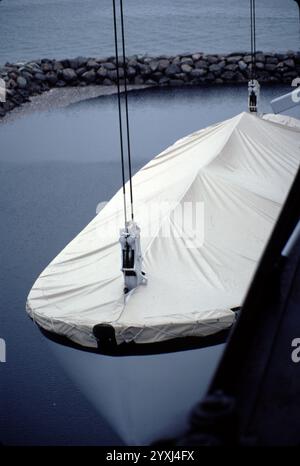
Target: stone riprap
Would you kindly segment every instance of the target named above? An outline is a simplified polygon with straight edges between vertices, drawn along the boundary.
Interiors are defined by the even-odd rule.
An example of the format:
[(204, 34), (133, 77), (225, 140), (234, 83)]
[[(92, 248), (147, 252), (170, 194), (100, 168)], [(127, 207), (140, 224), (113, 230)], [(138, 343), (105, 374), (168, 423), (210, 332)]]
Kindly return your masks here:
[[(173, 56), (160, 56), (156, 57), (144, 56), (134, 56), (126, 58), (126, 69), (128, 82), (132, 85), (167, 86), (204, 85), (216, 85), (246, 83), (251, 75), (251, 65), (252, 59), (250, 53), (244, 52), (236, 52), (231, 54), (221, 55), (198, 53)], [(56, 60), (52, 59), (43, 59), (25, 63), (7, 64), (0, 68), (0, 78), (5, 81), (6, 93), (6, 102), (0, 102), (0, 117), (28, 100), (32, 96), (40, 94), (51, 89), (69, 86), (83, 86), (94, 85), (111, 86), (116, 84), (117, 76), (116, 59), (112, 57), (106, 58), (92, 58), (78, 57), (73, 59)], [(262, 83), (277, 84), (291, 84), (294, 78), (300, 76), (300, 52), (290, 51), (286, 53), (256, 53), (256, 71), (258, 80)], [(119, 62), (119, 75), (124, 81), (124, 68)]]

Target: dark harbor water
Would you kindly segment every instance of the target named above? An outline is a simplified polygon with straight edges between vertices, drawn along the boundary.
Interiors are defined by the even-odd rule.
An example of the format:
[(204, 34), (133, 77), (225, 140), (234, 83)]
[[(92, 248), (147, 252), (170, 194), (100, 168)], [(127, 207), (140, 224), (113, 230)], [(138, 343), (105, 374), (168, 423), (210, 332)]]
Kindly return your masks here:
[[(113, 54), (112, 7), (112, 0), (1, 0), (0, 5), (0, 63), (43, 58), (68, 58), (79, 55), (92, 56), (107, 56)], [(250, 49), (249, 0), (184, 0), (152, 0), (148, 2), (140, 0), (126, 0), (125, 7), (127, 34), (127, 49), (129, 54), (173, 54), (198, 51), (223, 53)], [(264, 51), (299, 50), (299, 21), (298, 6), (294, 0), (262, 0), (257, 3), (257, 48)]]
[[(7, 341), (7, 363), (0, 364), (1, 390), (0, 442), (5, 444), (42, 445), (105, 445), (121, 443), (57, 362), (46, 341), (25, 314), (26, 297), (36, 277), (49, 262), (94, 216), (97, 202), (109, 199), (120, 186), (119, 144), (118, 137), (116, 97), (112, 96), (87, 101), (62, 109), (30, 114), (0, 126), (1, 153), (0, 158), (0, 291), (0, 337)], [(229, 88), (219, 89), (148, 90), (130, 93), (130, 116), (132, 132), (132, 149), (135, 171), (171, 143), (195, 130), (234, 115), (246, 109), (247, 99), (246, 88)], [(268, 102), (288, 88), (262, 88), (262, 106), (265, 112), (270, 111)], [(294, 115), (300, 117), (298, 108)]]

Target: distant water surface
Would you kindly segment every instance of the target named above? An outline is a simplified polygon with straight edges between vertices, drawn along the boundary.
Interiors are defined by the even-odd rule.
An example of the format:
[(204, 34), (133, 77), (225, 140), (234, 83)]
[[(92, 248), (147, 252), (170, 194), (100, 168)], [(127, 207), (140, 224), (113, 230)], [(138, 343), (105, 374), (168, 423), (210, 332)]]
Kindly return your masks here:
[[(79, 56), (108, 56), (114, 54), (112, 12), (112, 0), (1, 0), (0, 5), (0, 63), (49, 57), (58, 58)], [(214, 52), (230, 52), (238, 50), (250, 50), (249, 0), (153, 0), (149, 1), (137, 0), (124, 0), (126, 25), (127, 47), (128, 54), (172, 54), (197, 51)], [(266, 51), (299, 50), (299, 21), (298, 6), (294, 0), (257, 0), (257, 48)]]

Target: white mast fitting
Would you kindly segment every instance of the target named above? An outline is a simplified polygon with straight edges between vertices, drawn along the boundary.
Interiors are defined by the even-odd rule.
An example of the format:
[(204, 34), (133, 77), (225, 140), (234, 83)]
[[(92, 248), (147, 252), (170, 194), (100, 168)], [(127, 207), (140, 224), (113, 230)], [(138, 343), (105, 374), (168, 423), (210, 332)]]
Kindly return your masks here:
[(270, 102), (273, 112), (276, 114), (280, 113), (300, 105), (300, 78), (298, 77), (293, 80), (291, 85), (295, 88), (294, 90), (279, 97), (274, 99)]
[(140, 228), (134, 221), (126, 222), (126, 227), (120, 230), (120, 239), (122, 258), (122, 270), (124, 277), (124, 292), (125, 294), (132, 290), (141, 284), (147, 284), (147, 279), (145, 274), (142, 270), (142, 261), (143, 261), (140, 242)]
[(260, 86), (258, 81), (256, 78), (257, 74), (256, 73), (256, 13), (255, 0), (250, 0), (250, 8), (251, 42), (251, 71), (250, 80), (248, 83), (248, 108), (251, 113), (257, 113), (260, 90)]
[(255, 79), (251, 79), (248, 83), (248, 105), (249, 111), (253, 113), (257, 113), (259, 100), (260, 92), (260, 86), (259, 82)]

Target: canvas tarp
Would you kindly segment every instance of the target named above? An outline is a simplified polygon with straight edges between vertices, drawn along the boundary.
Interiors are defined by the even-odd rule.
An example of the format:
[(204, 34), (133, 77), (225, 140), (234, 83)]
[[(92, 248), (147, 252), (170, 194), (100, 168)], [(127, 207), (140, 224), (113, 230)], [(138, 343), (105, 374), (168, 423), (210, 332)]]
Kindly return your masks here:
[(27, 308), (29, 315), (42, 327), (87, 347), (97, 347), (92, 327), (102, 322), (114, 326), (117, 343), (133, 341), (140, 343), (156, 342), (184, 336), (204, 336), (213, 334), (231, 325), (234, 319), (233, 308), (241, 305), (256, 266), (286, 197), (300, 162), (300, 128), (275, 116), (269, 119), (244, 112), (230, 119), (194, 133), (180, 140), (153, 159), (133, 177), (135, 218), (141, 229), (141, 243), (148, 284), (139, 286), (125, 297), (123, 292), (124, 282), (121, 270), (121, 250), (119, 242), (119, 230), (124, 224), (122, 191), (120, 190), (92, 221), (65, 248), (47, 267), (38, 278), (29, 294)]

